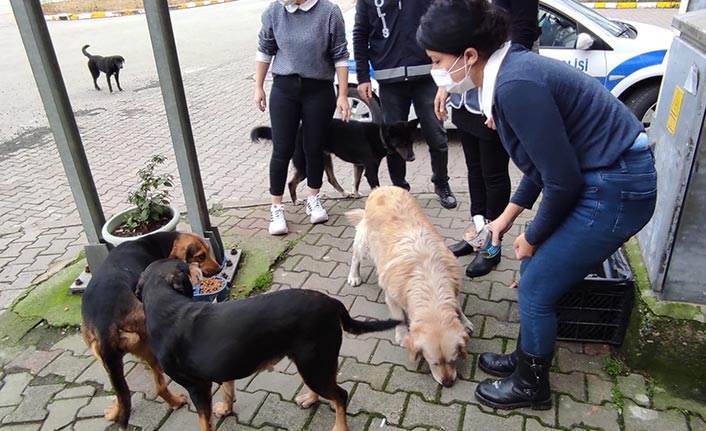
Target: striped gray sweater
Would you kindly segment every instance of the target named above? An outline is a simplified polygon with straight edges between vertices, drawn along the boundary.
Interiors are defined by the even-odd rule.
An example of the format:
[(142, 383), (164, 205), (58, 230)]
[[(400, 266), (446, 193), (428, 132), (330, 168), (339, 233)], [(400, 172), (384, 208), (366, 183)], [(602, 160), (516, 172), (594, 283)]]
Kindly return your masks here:
[(293, 12), (288, 12), (280, 2), (272, 2), (262, 15), (262, 26), (259, 36), (256, 61), (271, 63), (271, 73), (278, 75), (286, 75), (297, 74), (305, 78), (328, 80), (334, 81), (335, 67), (348, 66), (349, 53), (347, 47), (343, 17), (339, 6), (328, 0), (319, 0), (308, 10), (298, 9)]

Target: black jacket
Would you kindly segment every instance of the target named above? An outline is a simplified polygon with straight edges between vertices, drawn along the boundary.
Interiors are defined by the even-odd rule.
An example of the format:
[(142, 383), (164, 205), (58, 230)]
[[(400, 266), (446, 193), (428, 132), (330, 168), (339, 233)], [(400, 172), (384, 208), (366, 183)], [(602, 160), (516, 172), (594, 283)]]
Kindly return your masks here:
[(428, 76), (431, 69), (431, 60), (416, 42), (416, 33), (420, 20), (433, 0), (357, 0), (356, 7), (355, 24), (353, 30), (353, 45), (358, 83), (370, 82), (370, 61), (374, 70), (374, 77), (379, 81), (400, 81), (417, 77)]

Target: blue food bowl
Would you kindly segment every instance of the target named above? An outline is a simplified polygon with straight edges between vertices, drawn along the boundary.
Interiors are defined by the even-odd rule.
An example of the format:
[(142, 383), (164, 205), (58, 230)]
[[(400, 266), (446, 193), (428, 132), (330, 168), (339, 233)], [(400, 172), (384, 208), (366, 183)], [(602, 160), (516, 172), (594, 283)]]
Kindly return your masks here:
[(223, 286), (218, 290), (214, 292), (206, 293), (200, 293), (201, 284), (194, 286), (194, 291), (193, 300), (201, 302), (223, 302), (229, 300), (229, 284), (228, 280), (220, 276), (215, 277), (223, 282)]

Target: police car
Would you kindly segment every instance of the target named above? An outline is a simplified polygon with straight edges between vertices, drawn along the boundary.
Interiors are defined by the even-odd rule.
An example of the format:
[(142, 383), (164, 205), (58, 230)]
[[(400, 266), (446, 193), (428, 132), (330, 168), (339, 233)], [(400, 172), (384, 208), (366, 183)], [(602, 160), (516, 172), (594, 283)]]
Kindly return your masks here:
[[(634, 22), (611, 20), (574, 0), (539, 0), (538, 22), (542, 31), (539, 40), (540, 54), (560, 60), (595, 77), (618, 98), (648, 127), (653, 118), (662, 77), (666, 69), (666, 55), (673, 38), (672, 31), (651, 25)], [(353, 58), (352, 33), (355, 15), (355, 7), (344, 13), (347, 35), (351, 57), (349, 71), (349, 89), (348, 94), (353, 116), (356, 120), (381, 122), (381, 115), (379, 101), (376, 94), (369, 105), (359, 98), (356, 88), (355, 62)], [(377, 83), (372, 78), (373, 92), (377, 90)]]

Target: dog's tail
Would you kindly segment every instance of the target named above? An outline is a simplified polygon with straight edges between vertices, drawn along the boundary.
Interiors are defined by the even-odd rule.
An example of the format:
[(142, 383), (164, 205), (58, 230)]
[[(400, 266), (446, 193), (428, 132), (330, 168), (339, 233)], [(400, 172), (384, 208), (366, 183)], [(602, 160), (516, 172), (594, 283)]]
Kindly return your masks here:
[(357, 320), (351, 317), (349, 313), (343, 304), (339, 302), (340, 308), (340, 314), (339, 314), (342, 327), (347, 332), (354, 335), (358, 335), (373, 332), (377, 332), (393, 328), (402, 323), (401, 321), (392, 319), (382, 320), (373, 320), (367, 321)]
[(252, 142), (257, 142), (260, 140), (272, 140), (272, 131), (271, 127), (263, 126), (259, 127), (253, 128), (250, 134), (250, 138)]
[(85, 56), (90, 58), (91, 55), (87, 52), (87, 48), (91, 45), (84, 45), (82, 48), (82, 52)]
[(365, 210), (363, 209), (353, 209), (355, 210), (348, 211), (344, 214), (348, 220), (352, 225), (357, 226), (363, 219), (365, 215)]

